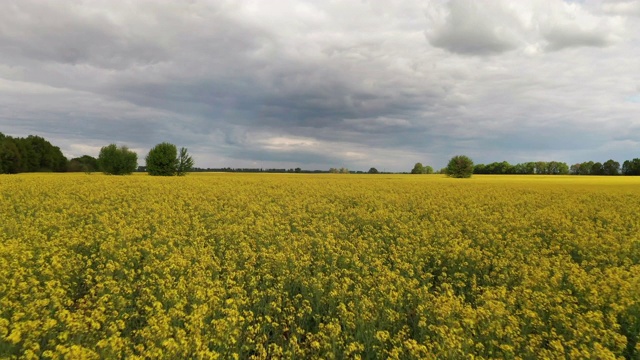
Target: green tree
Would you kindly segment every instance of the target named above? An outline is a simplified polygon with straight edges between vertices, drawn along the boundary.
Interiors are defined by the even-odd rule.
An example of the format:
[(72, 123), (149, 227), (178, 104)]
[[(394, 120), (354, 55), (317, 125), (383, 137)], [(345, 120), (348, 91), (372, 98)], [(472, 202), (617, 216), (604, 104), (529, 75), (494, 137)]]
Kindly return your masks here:
[(474, 165), (474, 174), (487, 174), (487, 165), (483, 164), (478, 164)]
[(53, 146), (50, 142), (39, 136), (30, 135), (26, 138), (18, 138), (14, 139), (19, 150), (22, 161), (20, 171), (27, 172), (51, 171), (60, 172), (67, 171), (67, 160), (62, 153), (59, 147)]
[(580, 175), (580, 173), (581, 163), (577, 163), (570, 166), (570, 174), (575, 175)]
[(594, 166), (594, 162), (592, 161), (587, 161), (589, 162), (585, 162), (581, 163), (579, 171), (580, 173), (580, 175), (591, 175)]
[(151, 149), (145, 159), (146, 161), (146, 168), (149, 175), (156, 176), (171, 176), (176, 175), (179, 163), (177, 149), (175, 145), (165, 142), (158, 144)]
[(54, 146), (43, 138), (38, 136), (31, 135), (26, 138), (13, 138), (0, 133), (0, 145), (4, 148), (2, 151), (4, 159), (0, 172), (8, 172), (12, 173), (25, 172), (50, 171), (62, 172), (67, 170), (67, 159), (62, 153), (59, 147)]
[(183, 176), (193, 168), (194, 164), (194, 162), (192, 158), (188, 153), (187, 149), (183, 147), (180, 150), (178, 161), (178, 165), (176, 170), (176, 174), (179, 176)]
[(87, 155), (83, 155), (83, 156), (71, 159), (68, 163), (67, 168), (67, 172), (80, 172), (91, 173), (96, 171), (99, 169), (98, 164), (98, 160), (91, 156)]
[(548, 163), (543, 161), (539, 161), (535, 163), (535, 173), (538, 174), (549, 174), (549, 172)]
[(565, 175), (569, 173), (569, 167), (566, 163), (562, 162), (550, 161), (547, 166), (548, 174), (557, 175)]
[(423, 164), (419, 162), (417, 163), (416, 163), (411, 171), (411, 174), (423, 174), (424, 168)]
[(137, 154), (129, 149), (125, 146), (118, 147), (116, 144), (111, 144), (101, 148), (98, 159), (98, 163), (100, 170), (107, 174), (116, 175), (123, 175), (130, 174), (136, 170), (137, 164)]
[(162, 142), (151, 149), (145, 159), (146, 161), (146, 171), (153, 176), (172, 176), (176, 175), (180, 176), (184, 175), (193, 168), (194, 162), (192, 158), (188, 153), (187, 149), (182, 147), (178, 153), (176, 146), (170, 143)]
[(21, 155), (17, 146), (13, 138), (3, 136), (0, 140), (0, 173), (13, 174), (20, 172), (21, 164)]
[(620, 163), (611, 159), (606, 161), (603, 165), (603, 173), (606, 175), (619, 175), (620, 167)]
[(456, 178), (467, 178), (471, 177), (473, 173), (474, 167), (473, 161), (468, 157), (464, 155), (458, 155), (451, 158), (447, 166), (446, 171), (448, 176)]
[(633, 159), (624, 161), (623, 165), (622, 166), (622, 173), (625, 175), (640, 175), (640, 158), (635, 158)]
[(599, 162), (596, 162), (592, 164), (592, 165), (590, 173), (592, 175), (604, 175), (604, 171), (603, 164)]
[(371, 174), (377, 174), (380, 172), (374, 167), (373, 167), (369, 169), (368, 173)]

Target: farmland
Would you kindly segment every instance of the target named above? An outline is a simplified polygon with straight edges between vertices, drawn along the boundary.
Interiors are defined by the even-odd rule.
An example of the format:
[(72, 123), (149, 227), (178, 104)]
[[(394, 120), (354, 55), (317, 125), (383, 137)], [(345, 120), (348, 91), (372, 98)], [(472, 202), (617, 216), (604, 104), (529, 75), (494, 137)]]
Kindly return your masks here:
[(429, 175), (192, 174), (175, 179), (138, 175), (122, 177), (93, 174), (21, 174), (0, 177), (0, 358), (261, 358), (431, 358), (435, 359), (546, 358), (640, 358), (640, 177), (478, 176), (465, 180)]

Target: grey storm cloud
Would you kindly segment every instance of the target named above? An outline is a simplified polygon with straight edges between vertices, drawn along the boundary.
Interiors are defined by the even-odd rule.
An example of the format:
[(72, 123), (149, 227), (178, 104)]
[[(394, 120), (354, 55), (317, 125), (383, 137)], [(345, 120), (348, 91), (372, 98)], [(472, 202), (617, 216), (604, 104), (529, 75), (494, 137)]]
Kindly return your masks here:
[(123, 2), (66, 0), (58, 2), (5, 0), (0, 17), (0, 132), (16, 136), (42, 135), (61, 147), (66, 156), (96, 155), (100, 147), (113, 142), (130, 146), (142, 157), (155, 144), (166, 140), (189, 148), (200, 167), (224, 167), (228, 166), (325, 168), (338, 167), (408, 171), (416, 161), (442, 168), (450, 156), (464, 152), (478, 162), (548, 160), (581, 161), (590, 156), (599, 162), (615, 156), (620, 161), (640, 155), (640, 144), (633, 137), (640, 125), (640, 92), (634, 76), (640, 64), (638, 41), (640, 22), (635, 1), (505, 1), (478, 2), (469, 0), (393, 1), (354, 1), (336, 2), (277, 0), (266, 2), (208, 0)]

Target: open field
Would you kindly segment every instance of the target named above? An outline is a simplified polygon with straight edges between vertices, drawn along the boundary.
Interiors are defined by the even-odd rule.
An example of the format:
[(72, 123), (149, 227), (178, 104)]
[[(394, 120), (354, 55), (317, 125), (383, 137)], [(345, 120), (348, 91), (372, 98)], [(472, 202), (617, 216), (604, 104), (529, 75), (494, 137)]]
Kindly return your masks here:
[(450, 179), (437, 175), (191, 174), (185, 177), (157, 178), (139, 174), (125, 177), (78, 174), (25, 174), (0, 177), (0, 358), (253, 358), (485, 358), (551, 358), (636, 359), (640, 352), (640, 177), (478, 176), (466, 180)]

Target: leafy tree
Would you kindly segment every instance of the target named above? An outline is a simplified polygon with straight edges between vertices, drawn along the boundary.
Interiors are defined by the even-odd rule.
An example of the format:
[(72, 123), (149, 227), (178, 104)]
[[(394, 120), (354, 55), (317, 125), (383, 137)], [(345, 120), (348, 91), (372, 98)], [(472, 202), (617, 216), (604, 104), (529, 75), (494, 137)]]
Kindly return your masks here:
[(524, 163), (520, 163), (513, 166), (513, 173), (516, 174), (535, 174), (536, 164), (535, 162), (528, 162)]
[(178, 161), (178, 165), (176, 170), (176, 174), (179, 176), (184, 176), (189, 170), (190, 172), (194, 165), (194, 162), (192, 158), (188, 153), (187, 149), (183, 147), (180, 150)]
[(413, 169), (411, 170), (411, 174), (422, 174), (424, 170), (424, 165), (423, 167), (422, 163), (419, 162), (415, 164)]
[(569, 173), (569, 167), (566, 163), (553, 161), (549, 162), (540, 161), (536, 162), (528, 162), (512, 165), (505, 161), (500, 162), (495, 162), (488, 164), (478, 164), (474, 166), (473, 174), (550, 174), (554, 175), (561, 174), (565, 174)]
[(30, 135), (25, 140), (27, 148), (30, 148), (30, 156), (34, 157), (30, 160), (31, 168), (27, 171), (51, 171), (62, 172), (66, 170), (67, 160), (63, 155), (59, 148), (54, 146), (42, 137)]
[(559, 175), (568, 174), (569, 172), (569, 167), (566, 163), (562, 162), (561, 162), (552, 161), (547, 163), (546, 170), (547, 168), (547, 174), (555, 175)]
[(341, 169), (340, 167), (339, 173), (344, 174), (349, 174), (350, 172), (348, 168), (342, 167)]
[(335, 168), (330, 168), (329, 171), (329, 173), (338, 173), (340, 172), (339, 169)]
[(527, 174), (535, 174), (536, 168), (536, 163), (534, 162), (527, 162), (522, 164), (522, 173)]
[(477, 164), (475, 165), (474, 166), (474, 173), (477, 174), (487, 174), (487, 166), (484, 164)]
[(496, 162), (489, 164), (486, 166), (487, 170), (486, 170), (488, 174), (508, 174), (514, 172), (512, 171), (512, 167), (507, 161), (504, 161), (500, 162)]
[(21, 162), (21, 156), (18, 148), (14, 140), (10, 137), (5, 137), (3, 136), (0, 140), (0, 173), (13, 174), (20, 172)]
[(570, 174), (575, 175), (580, 175), (580, 170), (581, 164), (579, 163), (577, 163), (570, 166)]
[(146, 161), (146, 167), (148, 174), (154, 176), (172, 176), (176, 174), (179, 163), (177, 149), (175, 145), (165, 142), (158, 144), (151, 149), (145, 159)]
[(67, 160), (58, 147), (54, 146), (43, 138), (38, 136), (31, 135), (26, 138), (13, 138), (0, 133), (0, 154), (1, 159), (0, 172), (11, 173), (25, 172), (52, 171), (61, 172), (66, 171), (67, 165)]
[(594, 168), (594, 164), (596, 164), (592, 161), (581, 163), (580, 170), (581, 175), (592, 175), (592, 172)]
[(172, 176), (177, 175), (182, 176), (184, 175), (193, 168), (194, 163), (186, 148), (181, 148), (179, 154), (175, 145), (165, 142), (156, 145), (156, 146), (151, 149), (145, 159), (146, 161), (146, 171), (153, 176)]
[(622, 173), (625, 175), (640, 175), (640, 158), (635, 158), (632, 160), (628, 160), (624, 161), (622, 168)]
[(67, 166), (67, 172), (80, 172), (91, 173), (97, 171), (99, 168), (97, 159), (91, 156), (87, 155), (83, 155), (83, 156), (71, 159)]
[(379, 171), (374, 167), (373, 167), (369, 169), (368, 173), (371, 174), (379, 174)]
[(596, 162), (592, 164), (590, 172), (591, 175), (603, 175), (604, 173), (604, 171), (603, 164), (599, 162)]
[(603, 165), (603, 173), (606, 175), (619, 175), (620, 167), (620, 163), (611, 159), (606, 161)]
[(430, 166), (428, 165), (424, 166), (419, 162), (414, 165), (414, 167), (411, 172), (413, 174), (432, 174), (434, 173), (434, 169)]
[(107, 174), (118, 175), (125, 175), (130, 174), (136, 170), (137, 164), (137, 154), (129, 149), (125, 146), (118, 147), (116, 144), (111, 144), (101, 148), (98, 159), (98, 163), (100, 170)]
[(60, 172), (66, 171), (67, 165), (67, 160), (62, 153), (59, 147), (54, 146), (42, 137), (30, 135), (26, 138), (18, 138), (14, 139), (16, 146), (20, 152), (20, 156), (22, 160), (20, 168), (20, 172), (55, 171)]
[(549, 173), (548, 168), (548, 163), (543, 161), (539, 161), (535, 163), (535, 173), (538, 174), (547, 174)]
[(458, 155), (451, 158), (447, 166), (447, 175), (451, 177), (458, 178), (467, 178), (471, 177), (473, 173), (474, 167), (473, 161), (468, 157), (464, 155)]

